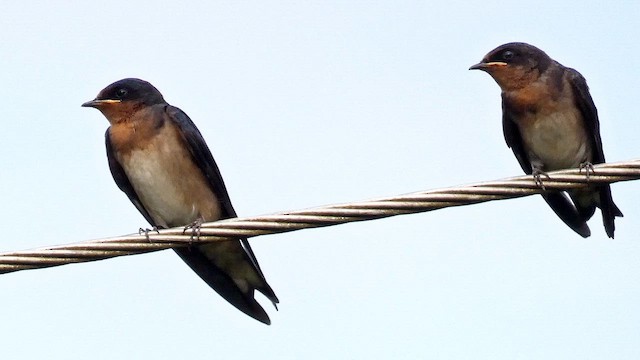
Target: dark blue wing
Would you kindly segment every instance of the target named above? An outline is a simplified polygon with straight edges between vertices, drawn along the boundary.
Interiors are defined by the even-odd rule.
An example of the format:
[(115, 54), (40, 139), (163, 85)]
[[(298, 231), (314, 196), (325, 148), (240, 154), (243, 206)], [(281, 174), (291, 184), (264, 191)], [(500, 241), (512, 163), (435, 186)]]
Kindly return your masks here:
[[(203, 137), (191, 119), (182, 111), (178, 108), (170, 105), (165, 105), (165, 113), (170, 121), (178, 127), (188, 149), (192, 156), (193, 161), (205, 176), (210, 187), (220, 202), (223, 210), (223, 218), (237, 217), (232, 205), (226, 187), (216, 163)], [(203, 254), (192, 249), (175, 249), (178, 254), (216, 291), (231, 303), (246, 313), (264, 322), (268, 322), (268, 317), (252, 296), (247, 296), (238, 290), (232, 279), (220, 271), (211, 271), (211, 266), (216, 265)], [(261, 277), (264, 285), (257, 289), (261, 292), (275, 304), (279, 301), (267, 283), (256, 258), (246, 238), (240, 240), (247, 256), (247, 260), (251, 262)]]
[(231, 218), (237, 216), (230, 200), (227, 190), (220, 172), (210, 150), (201, 134), (193, 122), (183, 111), (176, 107), (166, 104), (165, 109), (168, 119), (180, 128), (180, 133), (182, 134), (195, 163), (205, 176), (211, 189), (222, 205), (223, 213), (223, 218)]
[(593, 163), (596, 164), (605, 162), (602, 143), (600, 133), (600, 126), (596, 107), (591, 96), (585, 79), (580, 73), (575, 70), (570, 68), (566, 68), (567, 74), (567, 78), (572, 88), (574, 96), (574, 100), (576, 105), (580, 111), (587, 131), (590, 139), (593, 151), (592, 158)]
[[(547, 203), (561, 220), (574, 231), (585, 238), (590, 236), (590, 230), (585, 220), (581, 217), (573, 203), (564, 192), (545, 192), (541, 194)], [(518, 161), (521, 167), (526, 174), (533, 174), (533, 169), (525, 150), (520, 132), (515, 122), (512, 117), (513, 113), (503, 97), (502, 108), (503, 106), (503, 116), (502, 120), (504, 137), (507, 144), (512, 150)]]
[(503, 127), (503, 134), (508, 147), (511, 148), (525, 174), (532, 174), (532, 166), (525, 152), (521, 136), (518, 128), (511, 115), (512, 111), (509, 107), (503, 95), (502, 107), (503, 113), (502, 123)]
[[(596, 107), (590, 94), (588, 86), (585, 79), (580, 73), (573, 69), (567, 67), (568, 79), (573, 91), (575, 104), (580, 111), (591, 141), (593, 151), (592, 156), (592, 162), (596, 164), (605, 162), (601, 137), (599, 121)], [(610, 238), (614, 238), (615, 225), (614, 221), (616, 217), (622, 217), (623, 215), (612, 199), (610, 185), (606, 184), (598, 187), (600, 199), (599, 206), (602, 210), (603, 222), (607, 234)]]
[[(206, 177), (210, 187), (218, 199), (221, 203), (223, 211), (223, 218), (231, 218), (237, 216), (235, 211), (231, 203), (227, 190), (220, 172), (210, 150), (200, 132), (190, 118), (180, 109), (171, 105), (167, 105), (165, 109), (168, 116), (179, 128), (187, 144), (189, 150), (195, 163)], [(250, 256), (251, 260), (258, 270), (261, 276), (263, 275), (251, 247), (246, 239), (241, 239), (242, 245)]]

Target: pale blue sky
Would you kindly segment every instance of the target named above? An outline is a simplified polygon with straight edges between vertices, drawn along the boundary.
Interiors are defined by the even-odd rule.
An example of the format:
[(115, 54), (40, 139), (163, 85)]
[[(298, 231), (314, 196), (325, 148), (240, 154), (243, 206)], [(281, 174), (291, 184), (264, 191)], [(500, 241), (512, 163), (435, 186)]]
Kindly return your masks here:
[[(110, 83), (125, 77), (138, 77), (154, 83), (168, 102), (183, 109), (200, 128), (217, 161), (238, 214), (245, 216), (365, 199), (519, 175), (522, 171), (502, 138), (499, 88), (487, 74), (466, 70), (492, 48), (509, 41), (525, 41), (537, 46), (565, 65), (578, 69), (587, 79), (600, 114), (604, 150), (609, 162), (639, 158), (637, 114), (640, 4), (636, 1), (486, 2), (231, 1), (173, 2), (5, 2), (0, 5), (0, 97), (4, 114), (0, 134), (0, 213), (5, 225), (0, 251), (17, 250), (131, 233), (148, 225), (113, 182), (107, 167), (103, 135), (108, 123), (98, 111), (79, 107)], [(273, 321), (268, 328), (234, 309), (210, 289), (170, 251), (0, 276), (0, 291), (3, 295), (0, 357), (4, 359), (115, 359), (119, 358), (190, 359), (635, 359), (640, 358), (640, 208), (637, 181), (612, 185), (614, 199), (626, 216), (618, 221), (615, 241), (606, 238), (598, 212), (590, 222), (593, 236), (583, 240), (561, 222), (539, 196), (252, 239), (262, 269), (281, 301), (279, 312), (262, 300)]]

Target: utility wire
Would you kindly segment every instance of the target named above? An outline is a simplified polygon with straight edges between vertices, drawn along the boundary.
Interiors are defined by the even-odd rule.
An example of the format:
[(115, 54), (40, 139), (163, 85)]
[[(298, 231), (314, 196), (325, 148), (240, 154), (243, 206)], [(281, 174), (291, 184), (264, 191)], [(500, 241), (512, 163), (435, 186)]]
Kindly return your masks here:
[(549, 172), (547, 177), (541, 177), (545, 191), (537, 185), (532, 176), (528, 175), (462, 186), (416, 192), (397, 196), (379, 198), (367, 201), (340, 204), (254, 217), (236, 218), (202, 224), (198, 236), (194, 236), (193, 231), (182, 228), (175, 228), (116, 237), (86, 241), (78, 243), (4, 253), (0, 253), (0, 274), (23, 270), (50, 267), (73, 263), (95, 261), (119, 256), (139, 254), (167, 249), (236, 238), (244, 238), (340, 224), (350, 222), (370, 220), (399, 215), (430, 211), (448, 207), (474, 204), (489, 201), (521, 197), (540, 193), (546, 191), (575, 189), (592, 185), (640, 179), (640, 159), (623, 162), (595, 165), (587, 176), (586, 170), (574, 169)]

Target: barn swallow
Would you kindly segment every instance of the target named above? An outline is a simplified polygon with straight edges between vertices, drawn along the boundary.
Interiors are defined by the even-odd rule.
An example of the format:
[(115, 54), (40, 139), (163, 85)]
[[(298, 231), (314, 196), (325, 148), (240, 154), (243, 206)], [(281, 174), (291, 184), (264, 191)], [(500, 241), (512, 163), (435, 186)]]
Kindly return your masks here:
[[(497, 83), (501, 89), (503, 117), (503, 131), (507, 145), (511, 148), (524, 172), (533, 175), (537, 183), (542, 184), (541, 175), (546, 176), (546, 171), (574, 168), (585, 169), (588, 176), (593, 164), (605, 163), (597, 112), (585, 79), (578, 71), (564, 66), (552, 59), (544, 51), (525, 43), (509, 43), (500, 46), (488, 53), (481, 62), (469, 68), (487, 72)], [(591, 185), (586, 189), (568, 191), (569, 198), (564, 192), (543, 192), (542, 196), (555, 213), (572, 229), (585, 238), (591, 235), (587, 222), (593, 215), (596, 207), (601, 209), (605, 231), (610, 238), (614, 238), (615, 218), (624, 216), (613, 201), (609, 184), (601, 185)]]
[[(103, 89), (94, 100), (86, 102), (81, 106), (97, 108), (111, 123), (105, 134), (108, 163), (115, 182), (150, 224), (157, 228), (176, 227), (237, 217), (217, 165), (203, 137), (193, 122), (182, 110), (167, 103), (159, 91), (148, 82), (132, 77), (115, 82)], [(257, 320), (270, 325), (270, 318), (254, 298), (255, 289), (265, 295), (275, 306), (279, 301), (264, 277), (247, 239), (241, 239), (174, 249), (177, 254), (212, 288), (233, 306)]]

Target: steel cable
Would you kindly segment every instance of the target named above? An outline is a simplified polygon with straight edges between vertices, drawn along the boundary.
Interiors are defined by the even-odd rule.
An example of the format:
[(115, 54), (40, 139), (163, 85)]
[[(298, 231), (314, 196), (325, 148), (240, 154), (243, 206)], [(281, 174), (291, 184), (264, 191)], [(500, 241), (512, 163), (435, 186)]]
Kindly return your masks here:
[(635, 180), (640, 179), (640, 159), (630, 161), (596, 165), (587, 177), (586, 170), (573, 169), (557, 171), (548, 173), (549, 177), (542, 177), (544, 190), (537, 185), (532, 176), (528, 175), (456, 187), (423, 191), (396, 196), (379, 198), (366, 201), (347, 203), (253, 217), (237, 218), (202, 224), (198, 236), (194, 236), (194, 231), (177, 228), (88, 241), (77, 243), (4, 253), (0, 253), (0, 274), (21, 270), (50, 267), (73, 263), (93, 261), (126, 255), (138, 254), (201, 243), (287, 232), (303, 229), (330, 226), (350, 222), (370, 220), (399, 215), (430, 211), (448, 207), (474, 204), (489, 201), (521, 197), (548, 191), (573, 189), (596, 184)]

